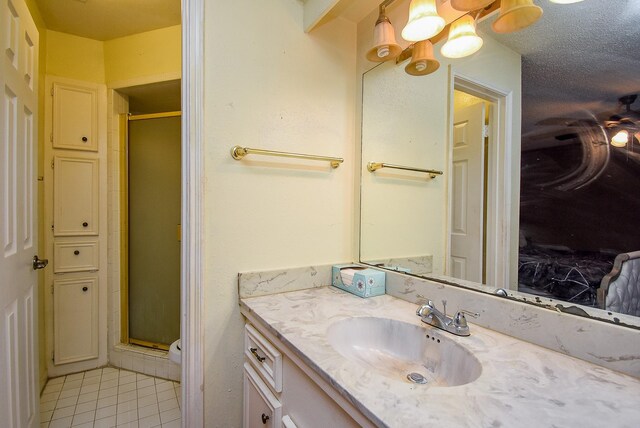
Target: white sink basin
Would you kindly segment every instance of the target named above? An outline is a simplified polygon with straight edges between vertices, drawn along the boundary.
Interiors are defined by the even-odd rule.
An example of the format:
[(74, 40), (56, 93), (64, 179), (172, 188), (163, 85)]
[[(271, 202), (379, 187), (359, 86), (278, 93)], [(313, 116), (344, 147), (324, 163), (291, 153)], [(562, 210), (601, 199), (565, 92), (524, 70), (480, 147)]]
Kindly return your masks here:
[(421, 376), (412, 376), (431, 386), (447, 387), (463, 385), (474, 381), (480, 376), (482, 369), (480, 362), (465, 348), (441, 333), (431, 329), (394, 320), (374, 317), (348, 318), (333, 324), (327, 330), (328, 340), (334, 349), (343, 356), (380, 374), (395, 379), (410, 382), (407, 376), (413, 373)]

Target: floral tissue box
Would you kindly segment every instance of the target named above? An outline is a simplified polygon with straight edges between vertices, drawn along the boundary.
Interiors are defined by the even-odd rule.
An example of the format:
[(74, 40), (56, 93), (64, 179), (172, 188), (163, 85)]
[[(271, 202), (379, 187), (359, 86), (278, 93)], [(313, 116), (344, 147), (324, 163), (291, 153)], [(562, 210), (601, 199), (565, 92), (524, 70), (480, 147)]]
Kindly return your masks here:
[(332, 285), (343, 290), (363, 298), (381, 295), (385, 294), (385, 272), (353, 264), (347, 264), (343, 265), (336, 265), (332, 266)]

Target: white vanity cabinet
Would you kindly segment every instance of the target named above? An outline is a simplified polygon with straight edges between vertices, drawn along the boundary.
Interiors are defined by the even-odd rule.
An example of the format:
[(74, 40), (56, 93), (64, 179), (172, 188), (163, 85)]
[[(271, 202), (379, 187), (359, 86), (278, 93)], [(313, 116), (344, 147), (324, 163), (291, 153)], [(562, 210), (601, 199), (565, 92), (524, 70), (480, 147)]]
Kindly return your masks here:
[(371, 427), (375, 426), (321, 378), (280, 341), (256, 323), (252, 324), (245, 325), (244, 401), (243, 424), (244, 428), (272, 427), (277, 428)]

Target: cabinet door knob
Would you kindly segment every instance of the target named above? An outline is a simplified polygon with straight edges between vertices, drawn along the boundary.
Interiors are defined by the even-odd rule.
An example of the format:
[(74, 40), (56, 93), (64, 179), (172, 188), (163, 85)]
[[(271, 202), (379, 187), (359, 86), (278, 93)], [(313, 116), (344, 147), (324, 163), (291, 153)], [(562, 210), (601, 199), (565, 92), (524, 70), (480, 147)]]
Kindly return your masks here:
[(79, 250), (75, 250), (74, 253), (74, 255), (79, 255), (80, 253), (80, 251)]
[(82, 225), (84, 227), (88, 227), (88, 222), (83, 222)]
[(266, 425), (267, 421), (271, 418), (269, 416), (263, 413), (261, 416), (262, 423)]
[(88, 291), (88, 287), (86, 286), (85, 285), (82, 289), (83, 293), (84, 292)]
[(82, 139), (83, 142), (87, 142), (88, 140), (89, 139), (85, 136), (83, 136)]

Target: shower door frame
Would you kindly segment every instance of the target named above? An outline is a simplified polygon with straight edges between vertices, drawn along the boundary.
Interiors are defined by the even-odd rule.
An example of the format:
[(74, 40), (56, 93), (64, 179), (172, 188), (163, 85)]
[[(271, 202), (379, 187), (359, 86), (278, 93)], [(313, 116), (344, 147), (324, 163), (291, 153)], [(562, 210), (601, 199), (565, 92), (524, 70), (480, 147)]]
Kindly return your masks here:
[(120, 204), (121, 209), (120, 220), (121, 239), (120, 258), (121, 306), (120, 315), (121, 335), (120, 339), (121, 343), (129, 344), (168, 351), (170, 344), (166, 344), (147, 341), (130, 337), (129, 332), (129, 312), (130, 308), (129, 299), (129, 185), (129, 121), (148, 120), (182, 116), (182, 111), (170, 111), (147, 114), (123, 114), (119, 115), (121, 133), (119, 137), (120, 163)]

